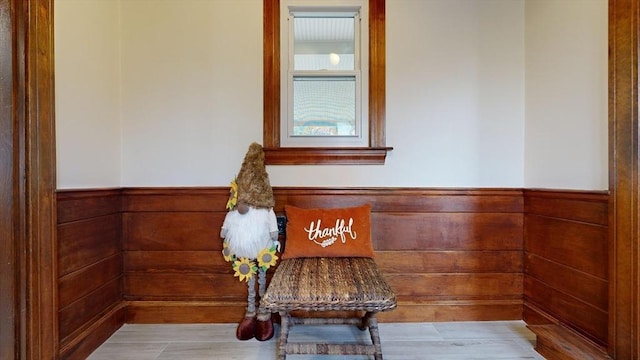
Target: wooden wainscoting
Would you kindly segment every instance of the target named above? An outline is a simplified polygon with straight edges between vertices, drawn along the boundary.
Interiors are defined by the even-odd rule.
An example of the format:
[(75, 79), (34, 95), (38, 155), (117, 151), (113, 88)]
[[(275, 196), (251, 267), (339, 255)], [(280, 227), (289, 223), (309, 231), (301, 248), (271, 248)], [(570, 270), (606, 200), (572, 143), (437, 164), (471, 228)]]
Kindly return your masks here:
[[(608, 195), (603, 192), (553, 191), (510, 189), (438, 189), (404, 188), (332, 189), (322, 188), (274, 188), (277, 214), (283, 214), (285, 203), (301, 207), (343, 207), (372, 203), (372, 233), (377, 262), (398, 296), (398, 309), (380, 315), (381, 321), (432, 321), (525, 319), (530, 325), (559, 324), (601, 347), (606, 346), (608, 309), (607, 205)], [(137, 188), (106, 190), (58, 191), (59, 287), (59, 325), (61, 353), (70, 358), (97, 344), (123, 323), (169, 323), (236, 322), (243, 317), (247, 296), (245, 284), (239, 282), (221, 255), (222, 243), (219, 233), (225, 214), (228, 188)]]
[(123, 189), (123, 231), (125, 271), (124, 298), (128, 303), (127, 322), (138, 323), (168, 323), (235, 322), (243, 317), (246, 305), (247, 288), (234, 277), (230, 264), (225, 262), (221, 254), (222, 242), (219, 234), (226, 211), (225, 207), (229, 194), (229, 188), (183, 188), (143, 189)]
[[(556, 352), (579, 343), (573, 354), (583, 351), (591, 358), (605, 357), (608, 333), (608, 248), (608, 193), (602, 192), (524, 190), (525, 208), (524, 296), (525, 304), (524, 319), (538, 335), (539, 352), (556, 359)], [(564, 341), (557, 351), (553, 349), (555, 341)]]
[[(394, 311), (380, 315), (382, 321), (503, 320), (522, 318), (522, 296), (523, 206), (521, 190), (492, 189), (464, 190), (413, 189), (386, 188), (375, 189), (275, 188), (276, 213), (283, 214), (285, 203), (302, 207), (339, 207), (372, 203), (372, 230), (376, 259), (399, 298), (399, 307)], [(149, 189), (123, 189), (124, 297), (127, 302), (127, 321), (137, 323), (172, 322), (235, 322), (242, 318), (246, 304), (246, 286), (234, 277), (230, 265), (222, 260), (219, 233), (226, 211), (224, 207), (228, 197), (228, 189), (181, 188)]]
[[(301, 207), (344, 207), (372, 203), (372, 231), (376, 260), (398, 297), (398, 309), (380, 315), (380, 320), (397, 322), (525, 319), (532, 326), (550, 324), (561, 326), (601, 347), (606, 346), (608, 313), (607, 212), (608, 193), (600, 192), (554, 191), (512, 189), (449, 189), (393, 188), (343, 189), (274, 187), (277, 214), (284, 214), (285, 203)], [(235, 278), (229, 264), (223, 261), (219, 233), (226, 211), (228, 188), (134, 188), (107, 190), (58, 191), (59, 287), (60, 348), (64, 358), (80, 358), (124, 323), (161, 323), (236, 322), (243, 317), (246, 304), (246, 285)]]
[(120, 190), (75, 190), (73, 191), (58, 191), (57, 200), (58, 273), (59, 352), (62, 359), (83, 359), (104, 341), (124, 323), (125, 313), (122, 295), (121, 209), (121, 199)]
[(378, 314), (381, 321), (433, 321), (522, 319), (522, 259), (523, 239), (522, 194), (521, 190), (491, 189), (462, 190), (385, 188), (358, 190), (295, 189), (280, 189), (276, 193), (276, 205), (288, 204), (303, 207), (351, 206), (366, 203), (372, 203), (372, 235), (377, 262), (398, 297), (398, 308), (391, 312)]

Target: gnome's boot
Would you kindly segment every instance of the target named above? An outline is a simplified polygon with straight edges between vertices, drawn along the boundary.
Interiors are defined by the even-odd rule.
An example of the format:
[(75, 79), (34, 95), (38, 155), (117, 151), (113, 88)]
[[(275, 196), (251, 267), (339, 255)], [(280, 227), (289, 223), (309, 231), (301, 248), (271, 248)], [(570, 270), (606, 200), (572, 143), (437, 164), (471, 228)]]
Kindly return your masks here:
[[(255, 326), (255, 335), (256, 339), (260, 341), (264, 341), (268, 340), (272, 338), (274, 334), (274, 329), (273, 324), (271, 318), (271, 313), (260, 306), (258, 312), (257, 318), (257, 322)], [(259, 293), (261, 299), (264, 295), (266, 286), (266, 270), (259, 269), (258, 273)]]
[(256, 328), (256, 319), (255, 296), (255, 277), (252, 277), (247, 280), (248, 282), (248, 304), (246, 313), (244, 319), (240, 323), (237, 328), (236, 335), (237, 339), (242, 340), (247, 340), (251, 339), (255, 336)]

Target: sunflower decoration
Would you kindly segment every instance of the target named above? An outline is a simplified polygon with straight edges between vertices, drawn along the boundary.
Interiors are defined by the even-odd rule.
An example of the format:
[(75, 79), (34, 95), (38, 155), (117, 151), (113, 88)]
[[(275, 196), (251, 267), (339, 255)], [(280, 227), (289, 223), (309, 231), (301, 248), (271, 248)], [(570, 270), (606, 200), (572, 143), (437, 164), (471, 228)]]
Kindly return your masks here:
[(236, 207), (238, 199), (238, 190), (237, 179), (234, 178), (230, 185), (231, 186), (229, 199), (226, 205), (226, 208), (230, 210), (234, 209)]
[(278, 258), (275, 254), (276, 252), (276, 247), (272, 246), (271, 248), (266, 248), (262, 250), (259, 254), (257, 258), (258, 262), (258, 266), (265, 271), (270, 267), (275, 265)]
[(254, 262), (249, 260), (248, 258), (240, 258), (240, 260), (236, 260), (233, 264), (233, 268), (235, 269), (234, 277), (239, 277), (239, 281), (247, 281), (252, 278), (252, 276), (256, 273), (258, 269)]
[(229, 262), (231, 261), (235, 261), (235, 255), (231, 253), (231, 250), (227, 241), (224, 241), (223, 246), (222, 253), (225, 261)]

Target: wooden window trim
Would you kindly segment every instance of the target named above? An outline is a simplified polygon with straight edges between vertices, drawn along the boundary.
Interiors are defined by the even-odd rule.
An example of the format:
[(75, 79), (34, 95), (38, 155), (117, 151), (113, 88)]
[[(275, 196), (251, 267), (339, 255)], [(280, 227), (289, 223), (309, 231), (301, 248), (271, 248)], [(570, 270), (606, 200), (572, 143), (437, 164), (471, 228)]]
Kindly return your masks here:
[(280, 6), (280, 0), (263, 0), (263, 45), (264, 87), (263, 91), (264, 101), (264, 108), (263, 143), (265, 155), (265, 163), (271, 165), (328, 164), (384, 164), (388, 152), (394, 148), (386, 146), (385, 127), (385, 65), (385, 0), (369, 0), (369, 97), (368, 102), (369, 110), (369, 147), (330, 147), (280, 147)]

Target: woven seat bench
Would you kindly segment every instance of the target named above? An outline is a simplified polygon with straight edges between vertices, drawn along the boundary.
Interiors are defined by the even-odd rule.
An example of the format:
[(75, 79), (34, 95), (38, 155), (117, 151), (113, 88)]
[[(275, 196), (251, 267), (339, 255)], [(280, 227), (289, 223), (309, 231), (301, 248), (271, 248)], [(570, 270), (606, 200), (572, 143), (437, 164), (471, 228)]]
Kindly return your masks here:
[[(273, 313), (278, 312), (281, 317), (281, 330), (278, 342), (278, 358), (284, 360), (288, 354), (365, 355), (373, 355), (375, 359), (382, 359), (382, 354), (376, 316), (377, 312), (390, 310), (396, 307), (396, 297), (378, 269), (373, 259), (352, 257), (346, 258), (297, 258), (282, 260), (275, 272), (261, 302), (262, 306)], [(301, 325), (333, 324), (356, 325), (362, 330), (368, 329), (371, 337), (371, 344), (290, 343), (288, 337), (291, 325)], [(359, 316), (351, 318), (319, 317), (292, 317), (292, 311), (321, 312), (358, 312)]]

